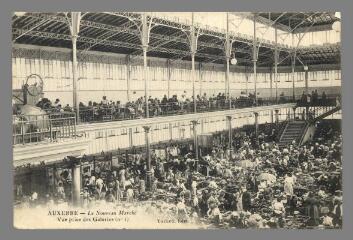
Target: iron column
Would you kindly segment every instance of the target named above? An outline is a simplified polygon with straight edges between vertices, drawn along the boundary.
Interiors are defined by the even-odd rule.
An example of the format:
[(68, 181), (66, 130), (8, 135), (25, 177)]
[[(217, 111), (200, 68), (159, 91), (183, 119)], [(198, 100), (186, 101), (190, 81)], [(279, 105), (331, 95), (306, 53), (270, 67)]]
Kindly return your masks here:
[(274, 64), (274, 73), (275, 89), (275, 93), (276, 103), (278, 103), (278, 79), (277, 81), (278, 75), (278, 60), (279, 56), (278, 49), (277, 30), (276, 26), (275, 28), (275, 43)]
[(167, 62), (168, 80), (167, 78), (168, 82), (167, 89), (167, 94), (169, 100), (170, 97), (170, 89), (171, 73), (171, 62), (169, 58), (167, 61)]
[(77, 67), (77, 40), (80, 27), (81, 12), (71, 12), (71, 19), (70, 28), (72, 43), (72, 64), (73, 84), (73, 106), (76, 112), (76, 119), (78, 123), (80, 121), (79, 114), (79, 109), (77, 89), (77, 82), (78, 78)]
[(127, 100), (130, 101), (131, 101), (131, 91), (130, 87), (131, 83), (130, 84), (131, 70), (131, 59), (130, 55), (127, 55), (126, 57), (127, 75)]
[(192, 16), (191, 35), (191, 53), (192, 67), (191, 71), (192, 83), (193, 99), (194, 113), (198, 112), (197, 111), (197, 105), (195, 93), (196, 89), (195, 88), (195, 55), (197, 48), (197, 38), (195, 34), (194, 18), (194, 14), (192, 11)]
[(229, 137), (228, 147), (231, 153), (232, 149), (232, 116), (226, 116), (228, 125)]
[(192, 120), (191, 123), (192, 121), (193, 129), (194, 145), (195, 156), (196, 166), (196, 171), (198, 171), (198, 163), (199, 155), (198, 142), (197, 129), (197, 125), (198, 121), (196, 120)]
[(143, 60), (144, 64), (143, 71), (144, 83), (145, 103), (146, 107), (145, 108), (146, 114), (146, 118), (149, 118), (149, 113), (148, 98), (149, 96), (148, 87), (147, 70), (148, 72), (147, 59), (147, 54), (149, 38), (148, 36), (149, 28), (147, 22), (147, 14), (145, 11), (142, 15), (142, 30), (141, 34), (143, 54)]
[(254, 112), (255, 120), (255, 133), (256, 139), (258, 142), (258, 114), (259, 116), (258, 112)]
[(305, 87), (306, 101), (306, 105), (305, 103), (306, 109), (306, 119), (309, 119), (309, 104), (308, 99), (309, 91), (308, 86), (309, 88), (308, 84), (309, 86), (308, 79), (308, 69), (306, 65), (305, 67)]
[(275, 121), (277, 125), (279, 122), (279, 109), (275, 109)]
[(76, 162), (74, 162), (73, 161), (71, 170), (72, 178), (72, 201), (75, 206), (79, 206), (80, 202), (81, 181), (81, 166), (79, 162), (75, 160), (72, 160)]
[(229, 109), (231, 109), (231, 104), (230, 85), (230, 65), (231, 51), (232, 43), (230, 42), (229, 35), (229, 14), (227, 11), (226, 16), (226, 43), (225, 47), (226, 63), (226, 86), (225, 88), (229, 105)]
[(296, 52), (295, 52), (292, 57), (292, 65), (291, 63), (292, 71), (292, 87), (293, 89), (292, 88), (293, 94), (293, 101), (295, 101), (295, 66), (296, 56)]
[(146, 106), (145, 108), (146, 114), (146, 118), (149, 118), (149, 109), (148, 100), (149, 96), (148, 89), (147, 70), (147, 50), (148, 46), (144, 45), (143, 46), (143, 52), (144, 68), (143, 67), (144, 84), (145, 102)]
[(255, 101), (255, 105), (256, 107), (258, 103), (257, 94), (257, 59), (257, 47), (256, 30), (256, 16), (254, 13), (254, 21), (253, 25), (254, 29), (253, 34), (253, 57), (252, 62), (253, 60), (253, 65), (254, 83), (254, 87)]
[(143, 126), (145, 133), (146, 154), (146, 186), (147, 190), (151, 191), (152, 183), (152, 179), (151, 164), (150, 147), (150, 142), (149, 138), (150, 128), (152, 127), (148, 126)]

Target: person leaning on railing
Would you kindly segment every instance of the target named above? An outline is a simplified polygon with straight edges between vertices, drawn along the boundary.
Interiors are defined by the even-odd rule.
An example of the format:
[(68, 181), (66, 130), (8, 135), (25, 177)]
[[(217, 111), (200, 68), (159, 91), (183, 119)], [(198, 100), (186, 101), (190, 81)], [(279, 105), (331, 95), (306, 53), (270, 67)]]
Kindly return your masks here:
[(341, 104), (340, 96), (337, 96), (336, 99), (336, 106), (340, 106)]
[[(112, 101), (108, 101), (105, 95), (99, 103), (90, 101), (88, 102), (88, 106), (86, 106), (81, 102), (79, 107), (80, 111), (80, 118), (82, 122), (98, 121), (110, 119), (114, 120), (117, 119), (132, 119), (145, 116), (145, 98), (141, 97), (134, 101), (128, 101), (124, 106), (118, 100), (116, 103)], [(165, 94), (162, 99), (149, 97), (148, 99), (150, 116), (156, 116), (186, 113), (190, 113), (194, 111), (194, 101), (192, 95), (189, 99), (183, 94), (179, 100), (176, 94), (169, 98)], [(197, 111), (202, 112), (216, 110), (229, 107), (229, 101), (227, 96), (223, 93), (214, 94), (208, 97), (206, 93), (202, 95), (197, 95), (196, 102)], [(255, 100), (255, 96), (252, 92), (247, 95), (243, 90), (238, 98), (232, 97), (230, 99), (232, 108), (238, 108), (254, 106)], [(57, 99), (53, 105), (48, 99), (44, 98), (39, 101), (37, 105), (48, 112), (73, 111), (73, 109), (67, 104), (63, 109), (61, 106), (60, 99)], [(284, 102), (285, 98), (284, 94), (282, 91), (280, 102)], [(258, 105), (263, 105), (263, 100), (258, 97)], [(305, 96), (303, 92), (302, 103)]]
[(72, 112), (72, 109), (69, 105), (68, 103), (63, 109), (65, 112)]

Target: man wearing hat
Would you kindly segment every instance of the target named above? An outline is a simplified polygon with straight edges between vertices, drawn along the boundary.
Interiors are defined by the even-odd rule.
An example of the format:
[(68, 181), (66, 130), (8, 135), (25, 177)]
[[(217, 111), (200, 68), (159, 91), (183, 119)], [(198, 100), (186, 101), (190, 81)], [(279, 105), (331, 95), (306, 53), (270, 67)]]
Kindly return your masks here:
[(339, 227), (337, 226), (342, 226), (342, 220), (343, 214), (342, 216), (343, 211), (342, 206), (342, 199), (343, 201), (342, 195), (342, 191), (340, 190), (336, 190), (335, 195), (335, 196), (333, 199), (333, 211), (332, 209), (333, 217), (333, 222), (334, 226)]
[(60, 100), (61, 99), (56, 99), (54, 103), (53, 104), (53, 105), (56, 109), (60, 104), (61, 106)]
[(250, 210), (251, 208), (251, 197), (249, 192), (247, 192), (247, 190), (246, 186), (243, 186), (240, 191), (237, 200), (238, 198), (237, 210), (240, 211), (244, 211), (246, 212)]
[(202, 194), (201, 199), (199, 202), (199, 204), (201, 216), (205, 216), (207, 214), (208, 208), (207, 199), (208, 201), (208, 192), (207, 190), (203, 190)]

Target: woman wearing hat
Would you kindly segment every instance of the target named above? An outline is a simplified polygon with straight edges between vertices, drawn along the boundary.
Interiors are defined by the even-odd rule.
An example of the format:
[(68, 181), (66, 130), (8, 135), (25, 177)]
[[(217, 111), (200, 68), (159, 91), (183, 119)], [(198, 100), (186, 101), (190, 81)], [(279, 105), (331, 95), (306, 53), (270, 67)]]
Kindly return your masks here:
[(115, 180), (115, 197), (117, 202), (121, 202), (120, 201), (122, 197), (122, 192), (120, 188), (120, 183), (117, 177)]
[(199, 205), (201, 216), (206, 216), (208, 210), (208, 206), (207, 202), (208, 196), (207, 197), (208, 193), (207, 190), (203, 190), (201, 200), (199, 201)]
[(251, 197), (249, 193), (248, 194), (247, 189), (244, 185), (238, 193), (236, 197), (237, 203), (237, 211), (249, 211), (251, 207)]
[(188, 216), (187, 217), (187, 212), (184, 198), (179, 198), (177, 205), (176, 204), (177, 210), (178, 220), (187, 220)]
[(293, 187), (295, 183), (293, 176), (292, 178), (292, 173), (288, 173), (287, 175), (286, 173), (286, 176), (284, 180), (284, 193), (289, 197), (293, 196), (294, 192)]
[(89, 201), (89, 197), (90, 197), (89, 193), (89, 189), (88, 187), (84, 187), (83, 196), (83, 206), (84, 208), (88, 207)]
[(222, 215), (218, 206), (218, 204), (214, 203), (213, 202), (210, 206), (210, 210), (208, 212), (208, 216), (211, 221), (217, 224), (219, 224), (222, 220)]
[(319, 209), (319, 203), (318, 199), (314, 196), (313, 192), (308, 193), (308, 197), (305, 202), (306, 206), (306, 211), (308, 218), (309, 216), (308, 225), (311, 226), (318, 226), (320, 222)]

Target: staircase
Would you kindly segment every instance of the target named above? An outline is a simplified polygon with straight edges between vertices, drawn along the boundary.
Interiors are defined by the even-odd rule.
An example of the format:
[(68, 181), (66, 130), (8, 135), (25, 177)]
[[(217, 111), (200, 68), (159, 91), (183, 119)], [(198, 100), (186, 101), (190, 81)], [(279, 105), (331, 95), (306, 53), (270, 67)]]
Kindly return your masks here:
[(300, 144), (300, 141), (305, 130), (307, 125), (307, 122), (305, 121), (292, 121), (288, 122), (280, 138), (279, 143), (279, 147), (282, 148), (289, 144), (294, 140), (295, 140), (297, 144)]
[[(318, 107), (314, 108), (314, 112), (320, 112), (321, 115), (317, 115), (312, 117), (312, 118), (307, 121), (289, 121), (286, 125), (279, 139), (279, 140), (278, 144), (280, 148), (282, 148), (289, 144), (291, 144), (294, 139), (298, 145), (302, 144), (303, 139), (305, 136), (305, 134), (312, 125), (316, 122), (323, 119), (328, 116), (340, 110), (341, 110), (341, 106), (333, 106), (327, 107), (323, 106), (325, 107)], [(321, 109), (325, 111), (320, 111)]]
[(313, 120), (311, 121), (314, 122), (315, 122), (323, 119), (330, 115), (335, 113), (340, 110), (341, 110), (341, 106), (337, 106), (330, 109), (330, 110), (324, 113), (319, 116), (318, 116)]

